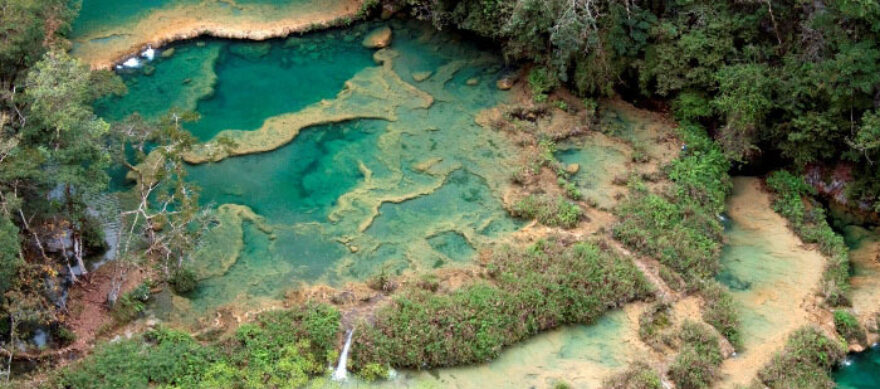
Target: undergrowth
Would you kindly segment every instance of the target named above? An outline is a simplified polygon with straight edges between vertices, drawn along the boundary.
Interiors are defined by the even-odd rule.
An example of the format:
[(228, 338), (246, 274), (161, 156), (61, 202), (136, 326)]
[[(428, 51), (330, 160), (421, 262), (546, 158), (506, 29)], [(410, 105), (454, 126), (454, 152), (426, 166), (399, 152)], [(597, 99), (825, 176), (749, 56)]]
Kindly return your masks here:
[(433, 294), (419, 287), (404, 291), (390, 304), (376, 312), (374, 324), (358, 330), (352, 351), (353, 367), (361, 370), (370, 363), (417, 369), (480, 363), (497, 358), (503, 347), (513, 344), (539, 332), (568, 324), (585, 324), (593, 322), (606, 311), (649, 294), (650, 290), (642, 275), (631, 262), (594, 243), (576, 243), (571, 246), (555, 240), (539, 242), (526, 249), (509, 248), (497, 251), (487, 265), (488, 280), (475, 282), (447, 294)]

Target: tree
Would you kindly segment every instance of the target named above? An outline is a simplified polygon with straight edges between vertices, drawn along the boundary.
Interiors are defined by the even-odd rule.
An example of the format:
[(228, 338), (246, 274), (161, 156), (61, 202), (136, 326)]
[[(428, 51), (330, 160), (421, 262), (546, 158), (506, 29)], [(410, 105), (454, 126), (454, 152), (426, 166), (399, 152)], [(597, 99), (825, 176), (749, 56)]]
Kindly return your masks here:
[[(25, 95), (30, 103), (29, 122), (21, 133), (23, 142), (36, 147), (46, 157), (42, 168), (51, 173), (44, 177), (51, 190), (50, 198), (56, 201), (55, 210), (70, 226), (74, 257), (83, 273), (87, 272), (83, 260), (84, 243), (83, 238), (89, 222), (87, 215), (87, 200), (105, 189), (109, 180), (106, 172), (110, 162), (110, 156), (104, 140), (110, 125), (94, 114), (91, 104), (96, 97), (92, 89), (94, 79), (89, 69), (78, 60), (61, 51), (50, 51), (28, 73)], [(66, 250), (61, 251), (68, 260)]]

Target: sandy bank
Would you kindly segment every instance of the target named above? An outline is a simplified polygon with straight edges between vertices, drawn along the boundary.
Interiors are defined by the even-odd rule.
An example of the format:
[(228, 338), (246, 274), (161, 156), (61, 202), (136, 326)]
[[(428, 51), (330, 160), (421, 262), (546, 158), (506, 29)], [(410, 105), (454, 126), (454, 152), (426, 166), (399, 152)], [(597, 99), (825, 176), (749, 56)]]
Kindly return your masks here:
[(205, 0), (197, 4), (187, 4), (157, 9), (138, 19), (132, 24), (108, 25), (95, 31), (72, 37), (74, 44), (73, 54), (88, 63), (95, 69), (107, 69), (115, 63), (144, 49), (149, 45), (156, 48), (171, 42), (206, 35), (223, 38), (264, 40), (342, 23), (356, 17), (364, 0), (318, 0), (278, 7), (265, 4), (237, 4)]

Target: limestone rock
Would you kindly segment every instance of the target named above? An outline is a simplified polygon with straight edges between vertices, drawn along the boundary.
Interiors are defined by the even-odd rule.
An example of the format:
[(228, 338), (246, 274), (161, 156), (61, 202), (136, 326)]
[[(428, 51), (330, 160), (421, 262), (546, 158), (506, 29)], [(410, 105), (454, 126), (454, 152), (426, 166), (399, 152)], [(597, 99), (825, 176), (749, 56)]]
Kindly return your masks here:
[(430, 78), (433, 73), (434, 72), (428, 71), (424, 71), (426, 72), (421, 72), (413, 73), (412, 77), (413, 77), (414, 81), (419, 82), (421, 82), (429, 78)]
[(512, 88), (515, 81), (512, 77), (503, 77), (496, 82), (496, 85), (499, 90), (508, 90)]
[(174, 55), (175, 51), (175, 49), (176, 48), (172, 47), (162, 51), (160, 55), (163, 58), (168, 58)]
[(567, 173), (572, 175), (576, 174), (579, 170), (580, 168), (579, 164), (575, 163), (574, 163), (567, 165), (565, 169)]
[(362, 43), (364, 47), (374, 49), (379, 49), (387, 47), (391, 44), (392, 35), (392, 31), (390, 27), (386, 26), (372, 31), (365, 37)]

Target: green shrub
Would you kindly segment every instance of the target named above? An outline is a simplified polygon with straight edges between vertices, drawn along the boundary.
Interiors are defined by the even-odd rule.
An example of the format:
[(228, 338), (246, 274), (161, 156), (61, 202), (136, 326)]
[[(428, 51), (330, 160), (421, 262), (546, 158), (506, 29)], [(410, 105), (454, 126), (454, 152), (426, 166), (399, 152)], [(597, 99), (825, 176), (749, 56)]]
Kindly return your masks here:
[(312, 377), (323, 374), (325, 368), (331, 359), (335, 359), (335, 342), (340, 322), (340, 313), (328, 305), (308, 304), (296, 309), (266, 312), (258, 316), (255, 322), (242, 325), (232, 339), (207, 345), (201, 344), (185, 333), (161, 327), (135, 338), (123, 340), (98, 346), (91, 355), (61, 370), (53, 379), (53, 387), (96, 388), (204, 387), (208, 388), (231, 387), (302, 387)]
[(758, 377), (761, 384), (772, 389), (803, 388), (832, 388), (836, 386), (829, 375), (830, 370), (845, 357), (846, 350), (845, 345), (825, 337), (819, 329), (811, 327), (805, 327), (798, 330), (789, 337), (785, 349), (777, 354), (770, 363), (759, 372)]
[(360, 370), (370, 363), (408, 368), (442, 367), (485, 362), (497, 357), (503, 347), (545, 330), (572, 323), (590, 323), (607, 310), (648, 294), (648, 284), (631, 262), (593, 244), (581, 243), (570, 246), (554, 241), (537, 243), (528, 249), (503, 249), (495, 253), (486, 266), (492, 282), (480, 281), (460, 288), (448, 294), (439, 295), (414, 288), (396, 297), (392, 303), (376, 312), (374, 325), (356, 331), (352, 354), (353, 366)]
[[(542, 66), (536, 66), (529, 72), (528, 81), (533, 97), (536, 101), (541, 102), (546, 101), (546, 94), (550, 92), (559, 85), (559, 81), (554, 72), (547, 68)], [(540, 99), (543, 101), (538, 101), (539, 96), (544, 96)]]
[(639, 336), (642, 341), (654, 348), (660, 348), (667, 343), (664, 337), (666, 331), (672, 325), (670, 307), (669, 303), (656, 303), (647, 308), (639, 317)]
[(849, 288), (848, 282), (850, 266), (848, 249), (842, 237), (833, 231), (827, 220), (824, 208), (817, 202), (813, 201), (807, 202), (806, 198), (814, 193), (814, 189), (805, 182), (802, 177), (794, 175), (783, 169), (770, 174), (766, 181), (768, 188), (774, 192), (773, 209), (787, 219), (795, 232), (805, 243), (816, 243), (822, 253), (828, 260), (823, 276), (822, 290), (827, 304), (834, 306), (847, 305)]
[(727, 172), (729, 164), (718, 147), (706, 135), (702, 129), (694, 125), (682, 125), (683, 136), (689, 148), (666, 168), (666, 173), (673, 183), (665, 195), (649, 193), (637, 185), (631, 186), (631, 197), (615, 210), (621, 221), (613, 229), (614, 237), (635, 251), (658, 259), (662, 264), (679, 273), (695, 288), (698, 281), (711, 278), (718, 272), (722, 243), (723, 227), (716, 216), (724, 209), (726, 196), (731, 186)]
[(608, 389), (662, 389), (663, 387), (661, 379), (657, 372), (644, 362), (635, 362), (627, 369), (610, 377), (603, 382), (603, 388)]
[(742, 338), (740, 330), (740, 322), (738, 312), (732, 297), (726, 289), (716, 282), (712, 281), (704, 285), (701, 292), (705, 300), (705, 304), (702, 315), (703, 321), (717, 329), (720, 334), (726, 338), (733, 346), (738, 348), (742, 346)]
[(111, 313), (115, 320), (119, 323), (126, 323), (137, 318), (146, 307), (145, 303), (150, 299), (150, 287), (148, 283), (144, 282), (139, 285), (134, 289), (122, 295), (113, 306)]
[(511, 209), (511, 214), (516, 217), (531, 219), (535, 219), (542, 224), (549, 226), (553, 226), (567, 228), (571, 228), (575, 227), (582, 217), (582, 211), (579, 205), (568, 201), (561, 197), (552, 198), (546, 195), (530, 195), (516, 202)]
[(358, 376), (364, 380), (368, 382), (374, 382), (372, 381), (387, 379), (389, 376), (389, 368), (380, 364), (374, 363), (367, 363), (363, 368), (358, 371)]
[(686, 389), (707, 388), (719, 377), (719, 366), (723, 360), (717, 338), (710, 329), (701, 324), (688, 321), (682, 325), (680, 336), (682, 343), (681, 350), (670, 367), (669, 376), (676, 383), (678, 388)]
[(196, 274), (191, 270), (184, 267), (180, 267), (174, 271), (168, 281), (175, 293), (180, 294), (185, 294), (195, 290), (198, 284), (198, 280)]
[(835, 327), (838, 333), (849, 342), (855, 342), (861, 344), (865, 344), (867, 341), (866, 333), (856, 317), (849, 312), (844, 310), (835, 310), (833, 314)]

